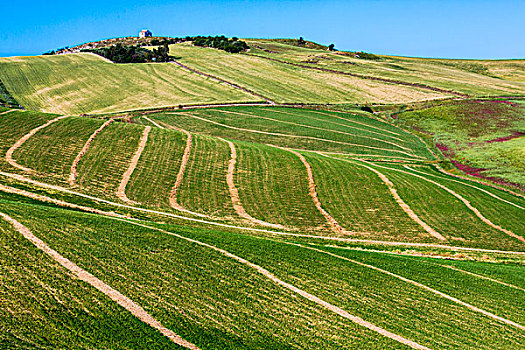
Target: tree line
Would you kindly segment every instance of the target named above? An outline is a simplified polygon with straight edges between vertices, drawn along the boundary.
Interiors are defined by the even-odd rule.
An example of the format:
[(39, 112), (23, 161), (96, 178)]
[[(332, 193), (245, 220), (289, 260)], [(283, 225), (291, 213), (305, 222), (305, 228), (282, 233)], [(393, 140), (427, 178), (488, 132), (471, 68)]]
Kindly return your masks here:
[(119, 43), (113, 46), (95, 49), (84, 49), (80, 52), (92, 52), (108, 59), (116, 63), (137, 63), (160, 62), (168, 62), (174, 59), (172, 56), (169, 56), (169, 48), (167, 43), (157, 48), (150, 50), (143, 48), (138, 45), (134, 46), (124, 46)]

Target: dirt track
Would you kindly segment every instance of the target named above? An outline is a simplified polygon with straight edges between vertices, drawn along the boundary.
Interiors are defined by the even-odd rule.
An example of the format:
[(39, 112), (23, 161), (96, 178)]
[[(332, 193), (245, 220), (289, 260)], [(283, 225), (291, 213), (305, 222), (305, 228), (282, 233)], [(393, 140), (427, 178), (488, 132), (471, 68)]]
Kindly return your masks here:
[(178, 129), (187, 135), (187, 139), (186, 144), (178, 174), (177, 173), (176, 181), (169, 196), (170, 206), (175, 209), (185, 211), (185, 209), (178, 203), (177, 198), (177, 192), (179, 188), (182, 183), (184, 175), (189, 159), (191, 151), (192, 145), (192, 137), (191, 133), (182, 129)]
[(318, 197), (316, 189), (316, 185), (314, 180), (312, 168), (303, 155), (293, 150), (276, 146), (273, 146), (290, 152), (297, 156), (301, 161), (305, 167), (307, 171), (309, 194), (311, 197), (317, 210), (321, 213), (328, 223), (333, 231), (337, 233), (346, 235), (350, 234), (354, 234), (357, 232), (348, 231), (343, 228), (323, 207), (321, 202)]
[[(525, 251), (509, 251), (467, 247), (453, 246), (431, 243), (420, 243), (393, 241), (387, 241), (364, 239), (314, 235), (275, 231), (264, 229), (251, 227), (239, 226), (195, 218), (184, 216), (162, 211), (130, 206), (125, 204), (119, 203), (78, 192), (59, 186), (46, 183), (31, 179), (18, 174), (14, 174), (0, 171), (0, 176), (4, 176), (12, 179), (44, 188), (72, 195), (121, 208), (146, 213), (154, 214), (203, 224), (232, 229), (277, 235), (291, 236), (341, 242), (354, 243), (372, 244), (392, 246), (417, 247), (423, 247), (443, 249), (458, 251), (465, 251), (521, 255), (525, 255)], [(90, 208), (92, 211), (97, 209)]]
[(55, 118), (36, 128), (32, 129), (29, 133), (25, 135), (16, 142), (6, 153), (6, 160), (10, 165), (26, 172), (33, 172), (33, 170), (29, 168), (23, 166), (19, 164), (12, 158), (14, 151), (24, 144), (26, 141), (39, 131), (44, 128), (54, 123), (55, 122), (68, 117), (69, 116), (60, 116)]
[(77, 167), (81, 159), (85, 154), (88, 150), (91, 144), (97, 135), (110, 124), (115, 120), (113, 119), (109, 119), (91, 135), (84, 145), (82, 149), (76, 157), (73, 162), (70, 170), (70, 174), (68, 179), (68, 183), (72, 186), (76, 185), (76, 180), (78, 176)]
[(433, 237), (440, 240), (445, 240), (445, 237), (433, 229), (416, 215), (407, 203), (406, 204), (397, 192), (394, 185), (385, 175), (373, 168), (356, 162), (352, 162), (352, 164), (360, 165), (368, 169), (378, 175), (382, 181), (386, 184), (395, 200), (398, 204), (409, 217), (417, 223), (428, 233)]
[(146, 126), (145, 128), (138, 147), (132, 159), (128, 168), (124, 174), (120, 184), (116, 193), (117, 197), (125, 202), (130, 203), (136, 203), (130, 200), (129, 200), (125, 193), (126, 187), (129, 181), (131, 176), (137, 165), (141, 155), (146, 146), (147, 141), (148, 139), (148, 135), (151, 129), (151, 126)]
[(228, 165), (228, 171), (226, 177), (226, 179), (234, 209), (239, 216), (251, 222), (262, 226), (271, 227), (277, 229), (282, 229), (286, 228), (283, 225), (270, 223), (254, 218), (246, 212), (239, 197), (238, 190), (235, 185), (234, 180), (234, 175), (237, 156), (235, 145), (230, 141), (222, 139), (229, 144), (231, 152), (231, 158)]
[(15, 229), (40, 250), (44, 252), (65, 268), (72, 273), (79, 279), (87, 283), (106, 295), (112, 300), (124, 308), (141, 321), (158, 330), (166, 337), (175, 343), (183, 347), (190, 349), (198, 350), (199, 348), (179, 336), (165, 327), (139, 305), (132, 300), (80, 267), (51, 248), (44, 242), (33, 234), (28, 228), (4, 213), (0, 213), (0, 217), (14, 226)]

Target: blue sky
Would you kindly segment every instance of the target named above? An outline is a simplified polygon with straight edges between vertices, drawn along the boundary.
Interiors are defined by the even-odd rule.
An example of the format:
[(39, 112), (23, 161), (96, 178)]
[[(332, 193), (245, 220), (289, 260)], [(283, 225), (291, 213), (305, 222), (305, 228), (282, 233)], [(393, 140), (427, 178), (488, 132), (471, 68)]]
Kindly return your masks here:
[(341, 50), (364, 51), (381, 54), (429, 57), (472, 58), (525, 58), (525, 0), (478, 1), (468, 0), (417, 1), (413, 0), (371, 1), (163, 1), (103, 1), (99, 0), (83, 1), (30, 1), (4, 1), (2, 5), (2, 20), (0, 24), (0, 56), (39, 54), (48, 50), (111, 37), (136, 35), (140, 29), (148, 28), (156, 35), (174, 36), (223, 34), (228, 36), (273, 38), (278, 37), (300, 37), (326, 44), (333, 43)]

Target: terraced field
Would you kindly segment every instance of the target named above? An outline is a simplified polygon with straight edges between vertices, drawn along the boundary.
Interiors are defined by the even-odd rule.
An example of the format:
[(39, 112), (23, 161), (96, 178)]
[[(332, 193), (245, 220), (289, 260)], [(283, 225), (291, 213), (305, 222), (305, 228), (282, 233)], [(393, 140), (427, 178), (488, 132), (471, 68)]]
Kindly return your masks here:
[[(501, 102), (466, 99), (465, 95), (523, 93), (521, 76), (509, 62), (471, 62), (384, 57), (372, 61), (315, 49), (307, 49), (268, 40), (250, 40), (257, 47), (238, 55), (183, 44), (170, 47), (182, 64), (113, 64), (90, 54), (0, 59), (0, 77), (12, 95), (29, 110), (0, 109), (0, 287), (0, 348), (111, 349), (525, 349), (525, 197), (519, 187), (498, 188), (489, 176), (497, 172), (519, 180), (519, 144), (508, 148), (509, 142), (522, 142), (522, 99), (514, 98)], [(490, 174), (476, 179), (459, 177), (453, 165), (467, 148), (503, 146)], [(462, 100), (375, 107), (383, 111), (372, 115), (351, 102), (412, 102), (454, 96)], [(342, 104), (338, 106), (296, 106), (297, 102)], [(98, 116), (71, 115), (97, 111)], [(458, 152), (447, 154), (446, 142)], [(503, 156), (514, 161), (505, 169)], [(263, 102), (256, 106), (232, 102)], [(122, 115), (102, 113), (128, 111)], [(143, 110), (164, 106), (170, 109)], [(280, 106), (271, 102), (291, 102)]]

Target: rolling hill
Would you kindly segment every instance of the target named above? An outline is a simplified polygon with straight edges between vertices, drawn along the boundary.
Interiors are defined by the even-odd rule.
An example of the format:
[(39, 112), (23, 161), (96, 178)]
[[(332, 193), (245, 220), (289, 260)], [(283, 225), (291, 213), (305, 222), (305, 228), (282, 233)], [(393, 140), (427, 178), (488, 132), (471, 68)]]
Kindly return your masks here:
[[(169, 47), (176, 63), (116, 64), (87, 53), (48, 56), (0, 58), (0, 78), (9, 93), (24, 109), (0, 108), (0, 262), (6, 273), (0, 274), (0, 344), (8, 348), (213, 349), (458, 349), (525, 349), (525, 203), (522, 158), (525, 82), (521, 73), (523, 61), (460, 61), (379, 56), (359, 57), (359, 53), (331, 52), (321, 46), (297, 47), (293, 41), (246, 39), (252, 49), (239, 55), (183, 43)], [(480, 170), (462, 175), (462, 164)]]

